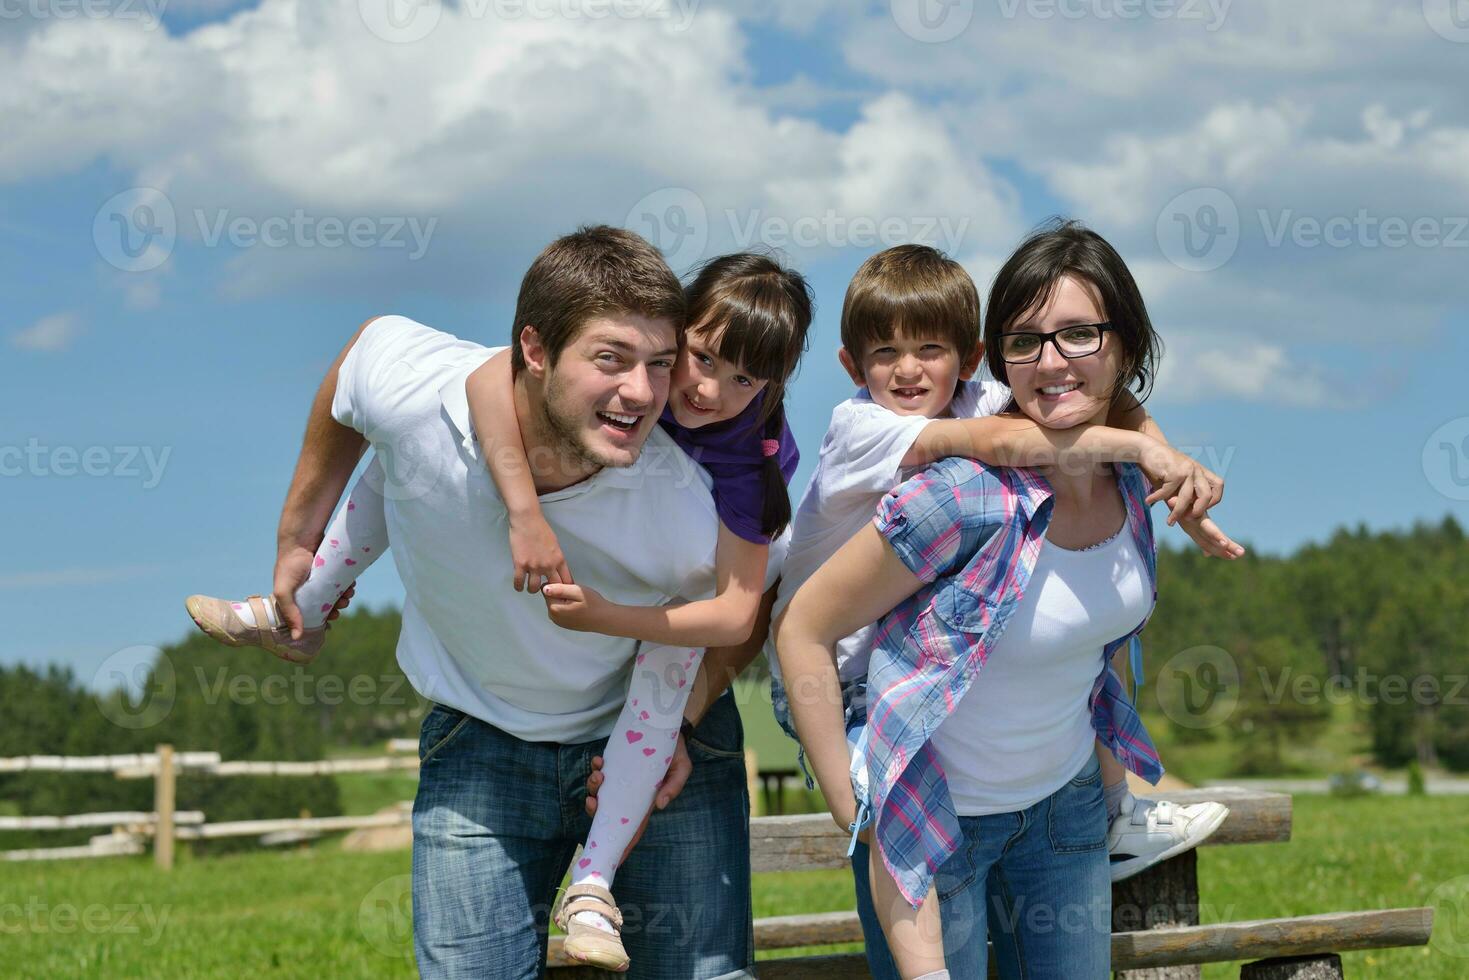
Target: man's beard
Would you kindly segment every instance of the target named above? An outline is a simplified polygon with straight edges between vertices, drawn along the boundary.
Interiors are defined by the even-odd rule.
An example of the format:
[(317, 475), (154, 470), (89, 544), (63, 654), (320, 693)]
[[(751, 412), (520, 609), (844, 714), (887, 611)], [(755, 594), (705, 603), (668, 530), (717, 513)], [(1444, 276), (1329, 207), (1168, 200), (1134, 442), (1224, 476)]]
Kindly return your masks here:
[(607, 458), (587, 443), (583, 428), (581, 412), (565, 410), (561, 404), (565, 397), (565, 386), (559, 382), (556, 372), (552, 370), (547, 379), (543, 394), (539, 425), (551, 448), (558, 454), (595, 467), (614, 467), (631, 465), (639, 457), (641, 446), (631, 448), (632, 459), (625, 462)]

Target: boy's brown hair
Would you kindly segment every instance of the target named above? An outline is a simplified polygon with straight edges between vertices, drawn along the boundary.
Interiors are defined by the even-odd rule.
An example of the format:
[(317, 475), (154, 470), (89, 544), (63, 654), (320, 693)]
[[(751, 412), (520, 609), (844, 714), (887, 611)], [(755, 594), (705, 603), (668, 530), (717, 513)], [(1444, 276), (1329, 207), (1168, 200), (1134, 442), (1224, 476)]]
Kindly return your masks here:
[(925, 245), (904, 244), (874, 254), (859, 267), (847, 289), (842, 312), (840, 332), (842, 345), (859, 365), (873, 346), (900, 337), (943, 338), (954, 345), (963, 361), (980, 343), (980, 305), (975, 283), (961, 265), (937, 249)]
[(687, 308), (683, 287), (656, 248), (634, 232), (605, 225), (585, 226), (552, 242), (538, 255), (523, 278), (518, 297), (512, 334), (512, 373), (518, 375), (526, 366), (519, 336), (525, 326), (534, 326), (553, 366), (589, 319), (628, 313), (673, 322), (682, 346)]

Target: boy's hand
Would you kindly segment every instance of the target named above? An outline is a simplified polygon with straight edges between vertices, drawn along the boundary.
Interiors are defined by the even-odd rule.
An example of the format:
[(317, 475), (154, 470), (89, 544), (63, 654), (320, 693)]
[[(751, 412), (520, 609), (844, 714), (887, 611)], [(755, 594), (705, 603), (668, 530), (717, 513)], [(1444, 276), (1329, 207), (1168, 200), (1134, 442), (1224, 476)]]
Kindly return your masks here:
[(1245, 554), (1245, 549), (1221, 531), (1211, 518), (1206, 517), (1200, 520), (1190, 518), (1179, 521), (1179, 525), (1203, 552), (1207, 556), (1231, 560), (1241, 557)]
[(565, 560), (554, 532), (543, 517), (538, 516), (523, 520), (510, 522), (510, 541), (514, 571), (513, 588), (517, 591), (540, 592), (543, 577), (554, 583), (572, 583), (573, 579)]
[(589, 632), (607, 632), (606, 623), (613, 604), (591, 588), (570, 584), (548, 583), (540, 589), (547, 605), (548, 615), (555, 624), (566, 629)]
[(1165, 500), (1170, 510), (1167, 523), (1172, 526), (1185, 519), (1200, 521), (1206, 518), (1208, 512), (1222, 500), (1224, 480), (1190, 457), (1162, 443), (1156, 443), (1140, 456), (1139, 464), (1153, 487), (1145, 502), (1150, 505)]

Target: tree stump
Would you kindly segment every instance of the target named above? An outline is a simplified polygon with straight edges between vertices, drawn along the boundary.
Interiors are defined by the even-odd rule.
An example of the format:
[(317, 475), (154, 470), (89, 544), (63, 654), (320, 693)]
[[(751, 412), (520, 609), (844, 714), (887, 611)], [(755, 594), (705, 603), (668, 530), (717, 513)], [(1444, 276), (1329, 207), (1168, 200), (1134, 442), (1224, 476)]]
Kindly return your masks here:
[(1268, 959), (1244, 965), (1241, 970), (1241, 980), (1342, 980), (1344, 973), (1340, 956), (1336, 954), (1317, 955)]
[[(1200, 924), (1200, 913), (1196, 851), (1191, 850), (1113, 885), (1112, 928), (1114, 932), (1129, 932), (1168, 927)], [(1182, 965), (1115, 972), (1116, 980), (1200, 980), (1202, 973), (1199, 965)]]

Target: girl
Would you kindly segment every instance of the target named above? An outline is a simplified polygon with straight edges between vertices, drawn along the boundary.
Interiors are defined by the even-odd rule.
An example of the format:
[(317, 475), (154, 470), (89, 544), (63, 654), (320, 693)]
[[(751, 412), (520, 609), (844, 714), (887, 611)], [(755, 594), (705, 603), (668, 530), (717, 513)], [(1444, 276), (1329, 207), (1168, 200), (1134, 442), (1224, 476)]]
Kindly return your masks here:
[[(625, 971), (630, 963), (620, 940), (621, 917), (610, 891), (617, 869), (650, 806), (678, 735), (689, 690), (705, 647), (734, 645), (747, 640), (758, 615), (770, 542), (789, 523), (791, 511), (787, 485), (800, 459), (783, 411), (785, 390), (806, 346), (813, 306), (810, 288), (800, 274), (763, 255), (744, 253), (720, 257), (706, 264), (688, 287), (689, 327), (670, 381), (668, 402), (660, 423), (686, 454), (708, 470), (720, 526), (716, 557), (716, 597), (679, 606), (633, 607), (611, 603), (593, 590), (576, 584), (537, 502), (511, 395), (509, 351), (496, 354), (467, 378), (466, 395), (486, 460), (509, 515), (515, 588), (542, 592), (552, 621), (567, 628), (644, 640), (638, 654), (626, 702), (608, 743), (596, 814), (557, 916), (570, 957), (607, 969)], [(294, 595), (307, 628), (294, 637), (272, 599), (257, 596), (235, 603), (195, 595), (186, 602), (191, 615), (204, 632), (232, 646), (258, 645), (294, 662), (309, 662), (321, 648), (326, 620), (355, 578), (388, 547), (382, 504), (383, 469), (374, 459), (329, 527), (309, 579)]]
[[(868, 525), (801, 586), (776, 628), (778, 655), (787, 684), (818, 693), (790, 705), (797, 728), (838, 825), (848, 829), (869, 802), (874, 819), (871, 877), (874, 902), (899, 970), (904, 978), (986, 975), (986, 932), (993, 936), (1001, 976), (1106, 977), (1110, 937), (1108, 832), (1097, 741), (1133, 771), (1155, 783), (1162, 771), (1156, 752), (1109, 661), (1141, 631), (1156, 600), (1153, 533), (1147, 506), (1158, 499), (1134, 464), (1000, 468), (953, 456), (892, 490)], [(1160, 347), (1133, 279), (1114, 249), (1093, 232), (1069, 222), (1037, 233), (1021, 245), (996, 277), (986, 314), (985, 349), (993, 374), (1012, 389), (1013, 411), (1048, 429), (1064, 429), (1103, 418), (1128, 386), (1146, 396)], [(870, 800), (855, 791), (832, 650), (836, 640), (881, 617), (869, 671), (865, 751)], [(1147, 821), (1201, 821), (1201, 833), (1222, 821), (1228, 809), (1214, 803), (1147, 813)]]

